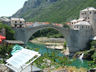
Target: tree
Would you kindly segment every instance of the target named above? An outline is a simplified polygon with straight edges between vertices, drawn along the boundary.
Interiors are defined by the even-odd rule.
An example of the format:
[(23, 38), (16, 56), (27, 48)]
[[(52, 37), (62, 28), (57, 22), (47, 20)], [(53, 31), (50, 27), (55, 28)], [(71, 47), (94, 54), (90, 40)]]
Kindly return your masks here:
[(5, 62), (5, 59), (9, 58), (10, 57), (11, 57), (12, 46), (10, 45), (8, 45), (8, 47), (5, 45), (0, 45), (0, 57), (3, 58), (3, 62)]
[(14, 39), (14, 35), (15, 31), (9, 26), (5, 24), (4, 25), (1, 21), (0, 23), (0, 29), (5, 28), (6, 30), (6, 38), (9, 40), (13, 40)]
[(96, 47), (96, 41), (92, 41), (91, 44), (91, 48), (92, 46)]

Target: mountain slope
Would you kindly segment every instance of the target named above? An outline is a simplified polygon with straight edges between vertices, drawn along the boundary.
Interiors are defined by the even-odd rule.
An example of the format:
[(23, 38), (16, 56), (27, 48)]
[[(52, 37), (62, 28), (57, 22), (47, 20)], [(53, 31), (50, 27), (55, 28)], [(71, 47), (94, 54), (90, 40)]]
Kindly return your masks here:
[(96, 8), (96, 0), (29, 0), (27, 1), (26, 1), (23, 7), (24, 8), (22, 8), (13, 15), (13, 17), (23, 17), (28, 21), (40, 21), (55, 22), (61, 23), (64, 22), (69, 21), (75, 18), (78, 18), (80, 10), (86, 8), (86, 7), (90, 7), (91, 6)]

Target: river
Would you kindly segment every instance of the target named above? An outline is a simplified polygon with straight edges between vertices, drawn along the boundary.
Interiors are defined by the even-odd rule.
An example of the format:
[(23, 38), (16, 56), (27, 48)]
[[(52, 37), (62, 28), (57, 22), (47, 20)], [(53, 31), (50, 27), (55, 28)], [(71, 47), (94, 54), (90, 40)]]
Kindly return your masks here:
[[(45, 55), (43, 54), (48, 53), (50, 56), (52, 52), (56, 53), (54, 54), (58, 56), (63, 56), (65, 55), (61, 53), (61, 50), (58, 50), (46, 48), (47, 47), (43, 44), (38, 44), (29, 42), (28, 44), (27, 42), (27, 47), (33, 50), (38, 51), (42, 54), (40, 55)], [(76, 66), (77, 68), (84, 67), (82, 68), (87, 68), (88, 69), (89, 68), (88, 63), (88, 61), (84, 60), (83, 61), (83, 62), (79, 60), (81, 59), (74, 59), (70, 58), (71, 63), (66, 65), (69, 66)], [(55, 58), (57, 59), (57, 63), (58, 61), (59, 63), (58, 58)]]

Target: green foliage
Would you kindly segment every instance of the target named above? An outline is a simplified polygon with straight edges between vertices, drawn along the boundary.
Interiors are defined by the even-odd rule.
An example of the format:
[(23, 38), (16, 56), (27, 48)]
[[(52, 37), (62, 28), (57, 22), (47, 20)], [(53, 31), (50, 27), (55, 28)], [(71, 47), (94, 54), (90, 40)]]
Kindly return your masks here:
[(0, 64), (3, 64), (4, 63), (3, 60), (0, 60)]
[(7, 40), (14, 40), (14, 33), (15, 33), (11, 27), (6, 25), (5, 24), (6, 34)]
[(13, 40), (14, 38), (14, 33), (15, 33), (11, 27), (2, 23), (1, 21), (0, 24), (0, 29), (5, 28), (6, 30), (6, 36), (7, 40)]
[(60, 32), (59, 34), (59, 30), (58, 32), (57, 30), (51, 28), (40, 30), (38, 31), (34, 34), (33, 35), (30, 39), (32, 39), (38, 37), (51, 37), (56, 38), (60, 37), (63, 38), (63, 36)]
[(63, 27), (66, 28), (71, 28), (66, 24), (64, 24)]
[(59, 60), (60, 65), (64, 66), (70, 63), (69, 60), (69, 58), (65, 57), (58, 57), (58, 62)]
[(96, 47), (96, 41), (92, 41), (91, 43), (91, 47)]
[(91, 56), (95, 64), (96, 62), (96, 50), (92, 56)]
[(65, 41), (64, 43), (64, 48), (66, 48), (66, 44), (67, 45)]
[[(0, 57), (3, 58), (3, 63), (5, 58), (6, 59), (10, 57), (11, 57), (12, 46), (11, 45), (5, 46), (7, 45), (0, 45)], [(1, 62), (2, 62), (2, 61), (1, 60)]]

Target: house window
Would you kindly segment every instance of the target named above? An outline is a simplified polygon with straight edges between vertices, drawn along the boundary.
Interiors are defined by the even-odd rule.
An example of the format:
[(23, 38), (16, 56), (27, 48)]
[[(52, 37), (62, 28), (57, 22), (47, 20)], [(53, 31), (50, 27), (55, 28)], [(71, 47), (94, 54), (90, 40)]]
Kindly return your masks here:
[(17, 27), (17, 25), (14, 26)]
[(20, 25), (20, 28), (22, 28), (22, 25)]
[(14, 22), (17, 23), (17, 21)]
[(19, 22), (22, 23), (22, 21)]

